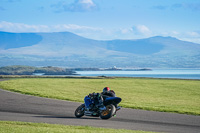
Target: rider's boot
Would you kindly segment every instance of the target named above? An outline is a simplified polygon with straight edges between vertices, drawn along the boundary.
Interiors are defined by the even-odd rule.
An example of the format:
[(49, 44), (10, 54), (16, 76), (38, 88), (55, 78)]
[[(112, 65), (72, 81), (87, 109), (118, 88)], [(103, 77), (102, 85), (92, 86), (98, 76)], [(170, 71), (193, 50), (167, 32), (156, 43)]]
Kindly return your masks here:
[(100, 109), (98, 110), (104, 111), (102, 110), (106, 110), (106, 108), (103, 103), (103, 99), (100, 99), (99, 102), (100, 103), (96, 106)]
[(99, 108), (99, 110), (104, 111), (102, 110), (106, 110), (106, 107), (103, 105), (102, 104)]

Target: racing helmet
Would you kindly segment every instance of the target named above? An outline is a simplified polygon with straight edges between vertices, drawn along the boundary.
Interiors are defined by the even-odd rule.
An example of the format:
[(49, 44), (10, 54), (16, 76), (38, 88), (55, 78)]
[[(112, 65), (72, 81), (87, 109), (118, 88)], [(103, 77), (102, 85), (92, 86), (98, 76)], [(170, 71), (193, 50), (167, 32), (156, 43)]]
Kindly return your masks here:
[(109, 87), (105, 87), (103, 90), (103, 92), (111, 91), (110, 90), (110, 88)]

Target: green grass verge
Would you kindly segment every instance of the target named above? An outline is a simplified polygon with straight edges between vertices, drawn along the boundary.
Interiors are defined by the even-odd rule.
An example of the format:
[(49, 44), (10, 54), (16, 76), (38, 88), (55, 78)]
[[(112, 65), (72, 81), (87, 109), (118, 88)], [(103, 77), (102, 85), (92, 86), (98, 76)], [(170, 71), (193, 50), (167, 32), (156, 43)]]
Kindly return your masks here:
[(152, 133), (154, 132), (138, 131), (131, 130), (117, 129), (99, 128), (98, 128), (87, 126), (79, 126), (61, 125), (55, 124), (37, 123), (23, 122), (5, 121), (0, 121), (0, 132), (3, 133), (55, 133), (93, 133), (125, 133), (123, 132), (130, 133)]
[(167, 112), (174, 112), (179, 113), (196, 115), (200, 115), (200, 80), (182, 80), (164, 79), (128, 78), (102, 79), (96, 79), (56, 78), (22, 78), (20, 79), (16, 79), (4, 81), (0, 82), (0, 88), (25, 94), (58, 99), (74, 101), (78, 102), (82, 102), (85, 96), (92, 92), (101, 92), (104, 87), (108, 86), (112, 89), (114, 89), (117, 95), (122, 98), (121, 106), (129, 108), (149, 110)]

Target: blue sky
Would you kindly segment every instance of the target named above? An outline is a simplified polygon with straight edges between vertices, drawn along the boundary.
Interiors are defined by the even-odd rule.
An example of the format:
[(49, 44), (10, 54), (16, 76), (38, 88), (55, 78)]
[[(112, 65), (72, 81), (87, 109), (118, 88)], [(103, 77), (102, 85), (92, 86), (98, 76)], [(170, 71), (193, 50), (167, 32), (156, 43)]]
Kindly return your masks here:
[(155, 36), (171, 36), (182, 40), (194, 42), (200, 44), (200, 0), (0, 0), (0, 31), (15, 32), (59, 32), (68, 31), (88, 38), (100, 40), (123, 39), (137, 39)]

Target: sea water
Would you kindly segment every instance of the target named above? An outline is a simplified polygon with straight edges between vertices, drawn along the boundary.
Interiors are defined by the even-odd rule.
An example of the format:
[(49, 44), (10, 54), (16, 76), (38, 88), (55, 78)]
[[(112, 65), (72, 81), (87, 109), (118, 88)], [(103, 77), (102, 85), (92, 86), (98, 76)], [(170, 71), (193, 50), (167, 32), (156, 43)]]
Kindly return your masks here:
[(81, 77), (82, 76), (105, 76), (114, 77), (112, 76), (121, 77), (143, 77), (160, 78), (169, 78), (186, 79), (200, 79), (200, 69), (153, 69), (150, 71), (117, 71), (76, 71), (78, 75), (79, 73)]

